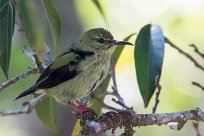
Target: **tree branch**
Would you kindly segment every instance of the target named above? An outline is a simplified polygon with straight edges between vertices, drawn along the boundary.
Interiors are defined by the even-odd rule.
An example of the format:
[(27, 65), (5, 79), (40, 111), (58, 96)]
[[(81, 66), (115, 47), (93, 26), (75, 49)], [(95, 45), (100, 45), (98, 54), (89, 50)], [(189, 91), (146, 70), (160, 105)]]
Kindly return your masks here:
[(122, 111), (122, 110), (112, 107), (108, 105), (101, 100), (93, 93), (92, 95), (91, 93), (91, 98), (97, 101), (102, 107), (110, 110), (117, 111), (117, 112)]
[[(172, 128), (177, 128), (175, 129), (180, 130), (188, 120), (202, 121), (203, 123), (204, 119), (204, 112), (199, 108), (195, 108), (197, 109), (187, 111), (179, 112), (168, 113), (152, 114), (133, 114), (127, 111), (117, 112), (110, 111), (102, 115), (97, 119), (89, 112), (84, 113), (81, 120), (82, 129), (78, 135), (81, 136), (97, 136), (107, 131), (112, 129), (114, 130), (118, 127), (131, 126), (136, 127), (152, 125), (169, 125), (171, 129)], [(177, 122), (177, 125), (172, 127), (172, 122)]]
[(198, 55), (204, 59), (204, 54), (200, 52), (200, 50), (195, 46), (197, 45), (191, 44), (190, 47), (194, 48), (194, 52), (198, 54)]
[(39, 69), (37, 68), (30, 68), (29, 70), (25, 72), (20, 74), (21, 75), (17, 75), (17, 76), (12, 78), (12, 79), (5, 82), (0, 85), (0, 92), (4, 89), (11, 85), (12, 84), (16, 83), (17, 81), (27, 77), (32, 74), (40, 73)]
[(185, 56), (194, 63), (195, 66), (204, 71), (204, 67), (199, 64), (191, 55), (183, 51), (183, 50), (179, 48), (174, 44), (167, 38), (165, 36), (165, 42), (178, 51)]
[(106, 93), (114, 96), (118, 99), (117, 100), (113, 98), (112, 97), (112, 101), (121, 106), (123, 110), (132, 110), (133, 112), (132, 108), (130, 108), (125, 104), (123, 99), (118, 92), (116, 80), (115, 73), (115, 64), (116, 64), (114, 59), (111, 60), (110, 71), (110, 75), (113, 82), (112, 90), (114, 90), (110, 93)]
[(159, 103), (159, 96), (161, 92), (161, 85), (159, 84), (160, 80), (160, 76), (158, 76), (160, 75), (156, 76), (155, 81), (156, 79), (156, 85), (158, 90), (157, 90), (155, 99), (155, 103), (152, 109), (152, 113), (155, 113), (158, 105)]
[(15, 109), (4, 110), (0, 110), (0, 115), (3, 116), (15, 115), (22, 114), (26, 114), (24, 113), (28, 114), (31, 113), (34, 108), (38, 102), (44, 99), (47, 95), (44, 93), (40, 95), (33, 99), (28, 102), (24, 102), (23, 105), (23, 107)]
[(196, 86), (202, 90), (203, 92), (204, 90), (204, 86), (203, 86), (200, 84), (194, 81), (192, 81), (192, 85)]
[(196, 136), (201, 136), (200, 132), (199, 131), (199, 122), (197, 121), (198, 122), (193, 122), (193, 126), (196, 132)]
[[(27, 77), (32, 74), (41, 73), (43, 72), (45, 68), (44, 68), (37, 55), (35, 55), (37, 54), (33, 52), (29, 52), (26, 47), (25, 45), (22, 49), (22, 53), (26, 55), (28, 57), (35, 61), (37, 67), (35, 68), (29, 68), (28, 71), (25, 72), (20, 74), (5, 82), (0, 85), (0, 92), (4, 89), (20, 80)], [(50, 58), (49, 55), (49, 50), (50, 52), (49, 48), (47, 47), (49, 49), (45, 49), (47, 50), (46, 55), (47, 59), (45, 60), (49, 61), (48, 58)]]

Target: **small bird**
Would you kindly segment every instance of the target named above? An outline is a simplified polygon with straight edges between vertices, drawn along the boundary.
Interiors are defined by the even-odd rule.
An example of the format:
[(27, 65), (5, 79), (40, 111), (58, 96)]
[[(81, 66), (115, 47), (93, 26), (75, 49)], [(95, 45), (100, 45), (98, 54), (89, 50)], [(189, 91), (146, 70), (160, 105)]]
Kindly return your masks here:
[(110, 65), (111, 57), (114, 52), (117, 45), (132, 45), (131, 43), (124, 41), (119, 41), (115, 40), (110, 32), (102, 28), (94, 28), (96, 29), (91, 29), (83, 33), (75, 43), (71, 44), (70, 48), (64, 51), (59, 55), (55, 59), (44, 71), (36, 82), (36, 84), (19, 95), (16, 99), (18, 99), (39, 90), (43, 90), (47, 94), (52, 97), (58, 102), (62, 104), (66, 105), (70, 102), (75, 101), (87, 96), (95, 90), (100, 84), (107, 75), (109, 71)]

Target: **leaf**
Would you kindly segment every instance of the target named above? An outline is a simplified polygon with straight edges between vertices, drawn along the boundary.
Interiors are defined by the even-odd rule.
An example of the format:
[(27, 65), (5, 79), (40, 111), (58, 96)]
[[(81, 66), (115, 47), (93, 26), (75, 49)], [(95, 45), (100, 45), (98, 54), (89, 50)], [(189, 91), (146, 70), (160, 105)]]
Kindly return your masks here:
[(15, 22), (15, 9), (13, 5), (11, 4), (10, 0), (1, 0), (0, 3), (0, 37), (0, 65), (7, 79), (8, 77), (8, 72), (10, 60), (11, 50), (12, 41), (12, 37), (14, 32)]
[(154, 25), (148, 24), (141, 29), (136, 40), (135, 45), (136, 43), (135, 49), (134, 56), (135, 54), (135, 59), (136, 71), (137, 79), (139, 87), (144, 103), (145, 107), (147, 107), (150, 100), (156, 88), (156, 77), (161, 75), (161, 72), (164, 54), (164, 38), (162, 30), (160, 26), (158, 25)]
[(95, 5), (105, 20), (106, 20), (105, 15), (100, 3), (99, 4), (99, 0), (92, 0), (92, 1)]
[(42, 101), (41, 101), (37, 104), (35, 109), (36, 111), (36, 113), (39, 118), (47, 127), (51, 129), (56, 133), (58, 132), (56, 121), (57, 115), (57, 106), (56, 102), (53, 98), (49, 97), (46, 98)]
[(25, 34), (27, 38), (30, 45), (35, 52), (37, 52), (38, 57), (40, 57), (43, 55), (44, 51), (44, 37), (45, 39), (44, 30), (45, 30), (42, 23), (41, 17), (42, 17), (38, 9), (37, 10), (37, 6), (35, 2), (36, 1), (30, 0), (20, 0), (15, 2), (17, 2), (17, 5), (20, 12), (19, 15), (21, 19), (23, 26), (23, 31), (25, 31)]
[[(100, 85), (94, 92), (97, 97), (103, 101), (105, 96), (103, 92), (102, 93), (101, 89), (105, 91), (107, 90), (109, 83), (111, 78), (110, 75), (107, 75), (107, 76)], [(98, 101), (97, 103), (94, 99), (90, 99), (88, 106), (89, 104), (89, 108), (90, 106), (93, 110), (94, 109), (95, 112), (98, 116), (101, 113), (102, 107), (99, 106)], [(113, 55), (112, 54), (112, 58), (115, 60), (116, 64), (118, 59), (119, 58), (121, 53), (122, 53), (122, 51), (124, 48), (124, 46), (118, 46), (115, 51)], [(77, 121), (75, 124), (75, 126), (73, 130), (72, 135), (73, 136), (77, 135), (80, 130), (81, 126), (80, 128), (80, 121)], [(128, 41), (134, 34), (131, 34), (125, 38), (124, 37), (124, 41)]]
[(41, 0), (45, 11), (46, 13), (49, 24), (50, 29), (52, 34), (52, 37), (54, 42), (55, 48), (58, 46), (61, 34), (61, 23), (60, 18), (54, 5), (53, 4), (52, 0)]

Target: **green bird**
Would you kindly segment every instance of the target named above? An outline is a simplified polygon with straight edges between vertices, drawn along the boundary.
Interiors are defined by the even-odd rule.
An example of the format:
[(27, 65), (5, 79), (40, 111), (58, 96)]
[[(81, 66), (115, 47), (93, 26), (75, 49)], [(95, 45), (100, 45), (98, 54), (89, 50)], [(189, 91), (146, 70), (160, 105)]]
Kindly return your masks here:
[(37, 81), (36, 84), (19, 95), (16, 99), (18, 99), (39, 90), (43, 90), (47, 94), (52, 97), (58, 102), (62, 104), (66, 105), (70, 102), (75, 101), (87, 96), (91, 93), (97, 88), (107, 75), (109, 71), (110, 65), (111, 57), (114, 52), (117, 45), (132, 45), (131, 43), (124, 41), (119, 41), (115, 40), (110, 32), (102, 28), (96, 28), (87, 31), (83, 33), (75, 43), (71, 44), (70, 48), (64, 51), (54, 59), (54, 61), (46, 68)]

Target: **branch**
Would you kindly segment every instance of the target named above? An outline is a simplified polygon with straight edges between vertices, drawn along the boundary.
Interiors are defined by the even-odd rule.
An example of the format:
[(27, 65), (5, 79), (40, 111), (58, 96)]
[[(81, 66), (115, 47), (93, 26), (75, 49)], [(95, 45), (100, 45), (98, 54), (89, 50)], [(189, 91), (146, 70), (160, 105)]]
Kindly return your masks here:
[(28, 102), (24, 102), (24, 103), (22, 108), (13, 109), (5, 110), (0, 110), (0, 115), (3, 116), (13, 115), (24, 114), (26, 113), (27, 114), (31, 113), (34, 108), (38, 102), (39, 102), (44, 99), (47, 95), (44, 93), (40, 95), (33, 99)]
[[(114, 130), (118, 127), (131, 126), (136, 127), (152, 125), (168, 125), (173, 128), (175, 128), (179, 131), (189, 119), (190, 120), (200, 121), (204, 122), (204, 112), (199, 108), (195, 108), (197, 109), (187, 111), (179, 112), (168, 113), (152, 114), (133, 114), (129, 112), (125, 111), (119, 112), (108, 112), (102, 115), (97, 119), (95, 119), (94, 115), (89, 112), (84, 113), (81, 120), (82, 129), (78, 135), (81, 136), (97, 136), (107, 131), (112, 129)], [(174, 126), (172, 127), (171, 123), (172, 125), (174, 121)], [(175, 127), (175, 122), (177, 122), (177, 124)]]
[(0, 85), (0, 91), (1, 91), (6, 88), (12, 84), (16, 83), (17, 81), (27, 77), (32, 74), (35, 74), (40, 72), (38, 68), (32, 68), (27, 71), (19, 75), (18, 75), (10, 80), (9, 80), (5, 82)]
[(161, 85), (159, 84), (160, 80), (160, 77), (158, 76), (157, 75), (155, 79), (156, 81), (156, 85), (158, 90), (157, 90), (156, 94), (154, 107), (152, 109), (152, 113), (155, 113), (158, 105), (159, 103), (159, 97), (161, 90)]
[(93, 93), (91, 94), (91, 98), (97, 101), (102, 107), (110, 110), (117, 111), (117, 112), (121, 111), (121, 110), (110, 106), (105, 103), (101, 100)]
[[(40, 60), (35, 52), (28, 51), (27, 47), (25, 46), (23, 46), (21, 50), (22, 50), (22, 53), (26, 55), (28, 57), (32, 59), (35, 63), (41, 74), (43, 72), (45, 68), (43, 66)], [(47, 49), (46, 49), (46, 50), (50, 51)], [(47, 46), (46, 48), (48, 48)]]
[(107, 93), (107, 94), (115, 96), (117, 99), (117, 100), (113, 98), (112, 97), (112, 101), (119, 105), (124, 109), (122, 110), (129, 110), (133, 111), (132, 108), (130, 108), (125, 104), (123, 99), (118, 92), (116, 80), (115, 73), (115, 64), (116, 64), (114, 59), (111, 60), (110, 71), (110, 75), (113, 82), (112, 90), (114, 90), (110, 93)]
[(44, 70), (45, 70), (45, 69), (42, 64), (37, 55), (34, 51), (33, 53), (33, 56), (36, 64), (41, 74)]
[(110, 75), (112, 79), (113, 83), (113, 87), (116, 88), (117, 88), (116, 80), (115, 73), (115, 65), (116, 63), (114, 59), (111, 59), (110, 71)]
[(204, 59), (204, 54), (200, 52), (200, 50), (195, 46), (197, 45), (191, 44), (190, 47), (194, 48), (194, 52), (196, 53)]
[[(29, 52), (26, 47), (27, 46), (23, 46), (22, 51), (23, 55), (24, 54), (33, 60), (34, 60), (37, 66), (36, 68), (29, 68), (28, 71), (25, 72), (20, 74), (5, 82), (1, 84), (0, 85), (0, 92), (4, 89), (20, 80), (27, 77), (32, 74), (41, 73), (43, 72), (45, 68), (44, 68), (37, 55), (36, 54), (36, 53)], [(49, 50), (50, 52), (49, 48), (47, 47), (49, 49), (45, 49), (47, 50), (46, 54), (47, 56), (45, 57), (49, 58)], [(48, 59), (47, 60), (48, 62)]]
[(191, 55), (183, 51), (183, 50), (179, 48), (174, 44), (167, 38), (165, 36), (165, 42), (178, 51), (185, 56), (194, 63), (195, 66), (204, 71), (204, 67), (199, 64)]
[(201, 136), (200, 132), (199, 131), (199, 122), (197, 121), (198, 122), (193, 122), (193, 126), (196, 132), (196, 136)]
[(203, 92), (204, 90), (204, 86), (203, 86), (200, 84), (194, 81), (192, 81), (192, 85), (196, 86), (202, 90)]

